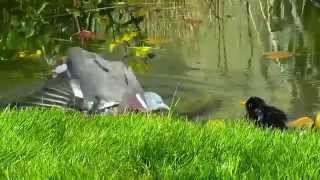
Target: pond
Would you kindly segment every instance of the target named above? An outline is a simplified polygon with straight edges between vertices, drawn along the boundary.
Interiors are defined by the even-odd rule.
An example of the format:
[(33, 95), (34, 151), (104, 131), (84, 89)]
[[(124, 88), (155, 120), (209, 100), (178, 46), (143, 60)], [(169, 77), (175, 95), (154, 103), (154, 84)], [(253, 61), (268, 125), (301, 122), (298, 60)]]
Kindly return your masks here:
[[(87, 2), (81, 4), (89, 6), (77, 11), (71, 8), (66, 13), (63, 3), (58, 1), (62, 7), (57, 8), (42, 16), (38, 16), (33, 12), (33, 18), (29, 25), (25, 17), (25, 25), (21, 25), (20, 11), (1, 11), (5, 15), (1, 23), (10, 25), (1, 37), (0, 44), (2, 48), (0, 65), (1, 73), (0, 97), (4, 100), (10, 101), (11, 97), (24, 96), (39, 88), (45, 82), (52, 63), (66, 52), (64, 48), (77, 45), (103, 54), (110, 59), (120, 59), (125, 55), (129, 55), (132, 65), (145, 89), (155, 91), (162, 95), (167, 103), (174, 105), (176, 111), (197, 118), (230, 118), (235, 119), (244, 117), (244, 109), (240, 105), (240, 101), (252, 96), (259, 96), (263, 98), (269, 103), (282, 109), (287, 112), (290, 119), (313, 114), (320, 110), (319, 88), (320, 84), (320, 3), (315, 0), (300, 1), (296, 0), (230, 0), (226, 1), (214, 0), (197, 0), (183, 1), (132, 1), (124, 2), (98, 1), (91, 4)], [(79, 24), (86, 24), (86, 28), (96, 32), (93, 40), (82, 39), (77, 42), (73, 37)], [(36, 52), (40, 49), (42, 53), (40, 60), (28, 60), (25, 55), (21, 59), (21, 52), (26, 53), (25, 49), (29, 49), (31, 56), (35, 56)], [(135, 35), (135, 40), (126, 44), (115, 40), (130, 36), (130, 33)], [(46, 11), (48, 4), (39, 4), (35, 12)], [(16, 34), (22, 32), (28, 37), (20, 39)], [(25, 27), (17, 33), (14, 27)], [(42, 21), (49, 21), (40, 26), (36, 26)], [(29, 42), (24, 44), (20, 41), (25, 41), (29, 38)], [(147, 51), (148, 56), (140, 55)], [(130, 53), (132, 49), (136, 49), (135, 53)], [(43, 62), (50, 64), (44, 67)], [(35, 69), (29, 67), (30, 62)], [(94, 13), (89, 10), (96, 8)], [(120, 21), (126, 22), (119, 26)]]

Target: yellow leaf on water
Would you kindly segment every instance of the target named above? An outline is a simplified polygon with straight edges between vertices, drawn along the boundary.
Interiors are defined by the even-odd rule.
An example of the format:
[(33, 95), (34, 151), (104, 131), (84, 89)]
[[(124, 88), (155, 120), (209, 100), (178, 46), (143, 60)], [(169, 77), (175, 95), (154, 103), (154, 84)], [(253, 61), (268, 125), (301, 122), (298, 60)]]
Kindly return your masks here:
[(141, 46), (143, 47), (134, 47), (135, 51), (135, 56), (140, 57), (144, 57), (150, 52), (151, 48), (152, 47), (145, 46)]
[(117, 5), (125, 5), (127, 3), (125, 2), (118, 2), (113, 4)]
[(42, 53), (42, 51), (41, 50), (37, 50), (36, 53), (36, 55), (41, 55)]
[(42, 52), (41, 50), (32, 51), (28, 50), (23, 50), (25, 51), (21, 51), (17, 52), (16, 57), (17, 57), (22, 60), (39, 60), (41, 58)]
[(113, 52), (114, 49), (117, 45), (117, 43), (110, 43), (109, 46), (109, 51), (112, 52)]
[(263, 57), (267, 59), (273, 60), (278, 59), (284, 59), (293, 57), (295, 54), (291, 52), (285, 51), (274, 51), (270, 52), (267, 52), (263, 53)]
[(157, 37), (149, 37), (144, 41), (147, 43), (151, 45), (166, 44), (170, 42), (170, 40), (165, 38)]
[(315, 128), (320, 129), (320, 112), (318, 112), (315, 119)]
[(124, 42), (125, 40), (127, 42), (131, 40), (139, 34), (136, 32), (129, 32), (125, 34), (124, 34), (120, 41)]
[(287, 125), (290, 128), (310, 128), (312, 127), (314, 123), (313, 119), (312, 119), (309, 117), (301, 117), (301, 118), (294, 120), (288, 122)]
[(213, 119), (215, 120), (210, 120), (207, 122), (207, 126), (214, 128), (224, 128), (225, 126), (225, 121), (223, 120), (217, 119)]
[(114, 42), (114, 43), (119, 44), (123, 43), (120, 39), (116, 39)]
[(190, 24), (193, 26), (199, 26), (203, 21), (201, 19), (197, 19), (192, 17), (183, 17), (182, 19), (185, 23)]
[(19, 58), (24, 58), (26, 55), (27, 54), (23, 51), (21, 51), (17, 53)]

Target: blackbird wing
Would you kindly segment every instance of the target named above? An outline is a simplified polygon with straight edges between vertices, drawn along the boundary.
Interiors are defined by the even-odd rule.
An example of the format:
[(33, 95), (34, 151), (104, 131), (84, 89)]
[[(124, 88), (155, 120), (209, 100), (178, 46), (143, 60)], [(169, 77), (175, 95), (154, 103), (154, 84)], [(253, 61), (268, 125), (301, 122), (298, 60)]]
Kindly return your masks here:
[(287, 121), (287, 117), (285, 113), (282, 111), (272, 106), (265, 106), (263, 109), (263, 119), (262, 123), (267, 125), (270, 126), (284, 128), (286, 126), (285, 123)]
[(257, 121), (260, 122), (262, 122), (264, 118), (264, 114), (262, 110), (263, 109), (258, 108), (254, 110), (255, 114), (256, 118), (257, 116)]

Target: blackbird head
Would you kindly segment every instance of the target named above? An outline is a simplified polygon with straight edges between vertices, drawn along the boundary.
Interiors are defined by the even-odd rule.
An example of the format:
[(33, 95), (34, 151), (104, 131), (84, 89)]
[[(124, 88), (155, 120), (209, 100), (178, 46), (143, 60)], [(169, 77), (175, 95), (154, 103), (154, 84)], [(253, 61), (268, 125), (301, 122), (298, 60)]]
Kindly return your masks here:
[(266, 106), (266, 105), (265, 101), (261, 98), (253, 96), (248, 99), (248, 100), (241, 102), (242, 105), (245, 106), (247, 112), (247, 116), (248, 115), (250, 119), (258, 119), (257, 110), (264, 106)]
[(266, 105), (265, 101), (261, 98), (253, 96), (249, 98), (245, 103), (246, 110), (249, 112), (250, 111), (254, 110), (258, 108)]

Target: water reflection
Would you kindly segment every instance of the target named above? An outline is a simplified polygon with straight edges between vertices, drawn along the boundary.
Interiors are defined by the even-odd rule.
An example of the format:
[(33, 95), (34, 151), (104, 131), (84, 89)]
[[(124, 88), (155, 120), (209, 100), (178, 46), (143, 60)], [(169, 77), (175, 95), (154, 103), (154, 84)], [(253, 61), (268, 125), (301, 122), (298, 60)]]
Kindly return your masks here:
[[(138, 72), (138, 76), (146, 90), (153, 90), (164, 96), (166, 102), (174, 104), (178, 100), (175, 109), (183, 114), (188, 114), (195, 118), (238, 118), (244, 116), (244, 111), (239, 104), (240, 100), (254, 95), (264, 97), (267, 102), (275, 105), (289, 113), (290, 118), (306, 115), (311, 115), (320, 109), (319, 92), (320, 64), (319, 60), (320, 46), (320, 20), (320, 9), (309, 0), (304, 1), (284, 0), (275, 1), (265, 0), (252, 1), (244, 0), (240, 1), (236, 0), (225, 1), (215, 0), (206, 0), (201, 2), (197, 1), (168, 3), (154, 2), (146, 4), (141, 3), (140, 9), (147, 10), (144, 21), (138, 27), (142, 35), (149, 37), (159, 37), (171, 43), (158, 44), (155, 52), (156, 56), (151, 60), (147, 60), (151, 65), (151, 70), (144, 72)], [(263, 58), (262, 53), (281, 50), (295, 53), (293, 57), (285, 59), (279, 59), (274, 61)], [(106, 48), (94, 44), (89, 48), (104, 52), (107, 57), (117, 59), (127, 52), (123, 49), (118, 49), (110, 53), (106, 53)], [(111, 24), (110, 28), (114, 28), (113, 36), (120, 31), (121, 27), (114, 27)], [(122, 11), (116, 12), (117, 16), (125, 16)], [(101, 39), (108, 34), (98, 34)], [(69, 45), (64, 43), (59, 49)]]
[(32, 95), (36, 91), (42, 88), (46, 81), (48, 77), (48, 69), (46, 65), (32, 62), (8, 61), (0, 61), (0, 75), (1, 79), (0, 88), (0, 97), (1, 101), (0, 104), (5, 104), (24, 96)]
[[(243, 115), (243, 110), (239, 105), (239, 99), (254, 95), (262, 96), (269, 102), (284, 109), (288, 113), (290, 118), (305, 115), (311, 115), (319, 109), (319, 85), (318, 81), (319, 73), (319, 33), (316, 29), (319, 25), (319, 10), (309, 2), (284, 1), (275, 1), (271, 5), (269, 1), (261, 2), (239, 2), (220, 4), (220, 10), (210, 9), (215, 16), (208, 19), (207, 13), (201, 14), (199, 18), (205, 22), (194, 36), (195, 39), (184, 39), (184, 43), (169, 48), (181, 53), (187, 67), (182, 67), (174, 62), (175, 56), (169, 51), (154, 63), (157, 73), (143, 74), (142, 78), (147, 88), (156, 89), (161, 93), (165, 94), (168, 101), (176, 88), (181, 98), (177, 110), (184, 112), (189, 111), (194, 113), (194, 109), (206, 109), (207, 115), (219, 118), (224, 117), (236, 118)], [(296, 56), (284, 60), (272, 61), (262, 58), (262, 53), (268, 51), (276, 51), (278, 50), (296, 52)], [(161, 64), (169, 64), (172, 68), (161, 68)], [(270, 12), (266, 11), (267, 6), (273, 6), (274, 10)], [(198, 9), (205, 9), (210, 6), (204, 5)], [(211, 105), (211, 110), (206, 107)], [(156, 79), (157, 85), (153, 83)], [(185, 104), (193, 104), (188, 106)]]

